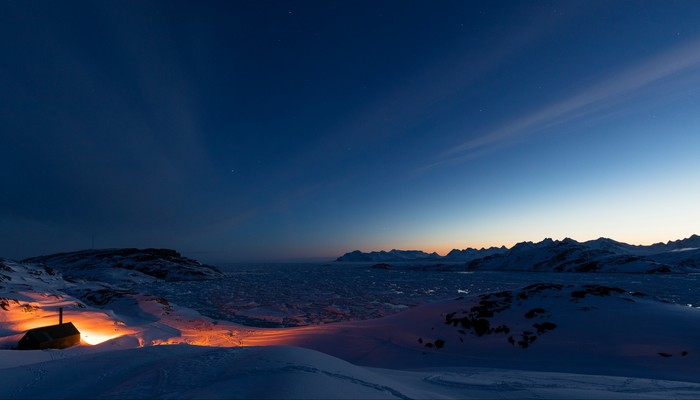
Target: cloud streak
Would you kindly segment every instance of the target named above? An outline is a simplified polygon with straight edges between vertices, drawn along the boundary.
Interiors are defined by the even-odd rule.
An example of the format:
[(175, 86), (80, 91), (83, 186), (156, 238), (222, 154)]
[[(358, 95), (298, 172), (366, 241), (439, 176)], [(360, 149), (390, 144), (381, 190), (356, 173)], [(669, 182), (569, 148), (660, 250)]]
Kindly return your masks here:
[(682, 73), (700, 68), (700, 40), (695, 40), (686, 44), (641, 62), (574, 95), (531, 113), (510, 121), (498, 128), (446, 150), (439, 155), (437, 161), (423, 168), (428, 169), (442, 164), (459, 162), (478, 157), (497, 148), (509, 145), (521, 140), (537, 131), (573, 120), (580, 119), (610, 107), (638, 91)]

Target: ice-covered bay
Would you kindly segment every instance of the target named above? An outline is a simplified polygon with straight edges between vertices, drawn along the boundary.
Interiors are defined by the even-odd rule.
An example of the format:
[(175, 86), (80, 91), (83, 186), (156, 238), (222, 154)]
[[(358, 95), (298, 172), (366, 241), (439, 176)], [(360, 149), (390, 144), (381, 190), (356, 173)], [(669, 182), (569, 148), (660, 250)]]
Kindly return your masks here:
[(227, 273), (227, 278), (207, 281), (157, 282), (145, 288), (150, 293), (167, 298), (176, 303), (193, 308), (210, 317), (261, 327), (303, 326), (332, 322), (371, 319), (393, 314), (417, 305), (454, 298), (459, 296), (509, 290), (535, 283), (595, 284), (619, 287), (631, 292), (642, 292), (669, 302), (695, 307), (700, 306), (700, 274), (565, 273), (533, 272), (463, 272), (456, 266), (442, 265), (438, 266), (394, 265), (390, 269), (376, 268), (369, 264), (343, 263), (319, 264), (295, 263), (291, 264), (235, 264), (221, 266)]

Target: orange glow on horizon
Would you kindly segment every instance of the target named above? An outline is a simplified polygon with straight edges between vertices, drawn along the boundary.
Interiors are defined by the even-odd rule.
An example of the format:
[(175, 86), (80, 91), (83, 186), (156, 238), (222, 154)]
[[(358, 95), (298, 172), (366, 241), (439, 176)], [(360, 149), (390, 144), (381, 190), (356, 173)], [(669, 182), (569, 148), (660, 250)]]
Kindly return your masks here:
[(566, 238), (570, 238), (579, 242), (584, 242), (601, 238), (606, 238), (636, 246), (646, 246), (689, 238), (694, 234), (700, 233), (689, 232), (673, 237), (665, 233), (652, 235), (639, 234), (634, 236), (630, 235), (623, 236), (612, 232), (606, 234), (594, 232), (580, 235), (566, 234), (559, 232), (553, 232), (548, 235), (544, 234), (530, 237), (525, 235), (510, 235), (497, 240), (490, 239), (478, 240), (468, 240), (456, 241), (452, 239), (439, 242), (434, 238), (421, 244), (420, 240), (414, 239), (401, 243), (391, 242), (375, 244), (366, 248), (360, 248), (340, 252), (341, 255), (348, 251), (359, 250), (366, 253), (371, 252), (388, 251), (393, 249), (404, 250), (418, 250), (428, 253), (436, 253), (443, 257), (454, 249), (463, 250), (469, 248), (478, 249), (505, 246), (508, 250), (520, 242), (530, 242), (537, 243), (548, 238), (561, 241)]

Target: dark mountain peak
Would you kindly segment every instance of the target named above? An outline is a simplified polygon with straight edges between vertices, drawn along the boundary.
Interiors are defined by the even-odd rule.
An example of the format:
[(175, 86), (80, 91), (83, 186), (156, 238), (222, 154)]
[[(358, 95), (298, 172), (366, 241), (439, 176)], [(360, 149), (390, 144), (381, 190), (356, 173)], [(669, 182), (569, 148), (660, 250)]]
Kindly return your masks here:
[(403, 250), (393, 249), (389, 251), (376, 251), (365, 253), (358, 251), (353, 251), (345, 254), (335, 260), (341, 262), (386, 262), (409, 261), (454, 261), (459, 262), (468, 261), (505, 251), (505, 247), (500, 248), (492, 247), (493, 248), (477, 250), (472, 248), (462, 250), (454, 249), (444, 257), (435, 252), (429, 253), (419, 250)]

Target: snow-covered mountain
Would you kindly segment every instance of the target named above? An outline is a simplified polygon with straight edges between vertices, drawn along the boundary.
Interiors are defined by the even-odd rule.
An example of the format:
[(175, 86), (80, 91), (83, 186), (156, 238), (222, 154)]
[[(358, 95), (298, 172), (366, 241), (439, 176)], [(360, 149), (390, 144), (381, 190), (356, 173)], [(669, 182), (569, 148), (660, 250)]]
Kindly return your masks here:
[(454, 249), (444, 256), (434, 253), (428, 253), (418, 250), (398, 250), (394, 249), (389, 251), (376, 251), (365, 253), (357, 250), (347, 253), (342, 256), (338, 257), (336, 261), (343, 262), (395, 262), (418, 261), (438, 261), (465, 262), (506, 251), (506, 247), (492, 247), (479, 249), (469, 248), (461, 250)]
[(417, 250), (406, 251), (396, 250), (364, 253), (358, 250), (343, 255), (336, 261), (353, 262), (375, 262), (379, 263), (396, 262), (465, 262), (468, 270), (538, 271), (557, 272), (616, 272), (639, 273), (683, 273), (700, 271), (700, 236), (694, 234), (690, 238), (645, 246), (628, 244), (605, 238), (581, 242), (568, 238), (561, 240), (544, 239), (540, 242), (521, 242), (508, 249), (504, 247), (495, 247), (478, 249), (453, 250), (443, 257), (434, 252), (430, 254)]
[(26, 263), (42, 264), (59, 271), (66, 277), (70, 279), (81, 279), (97, 281), (122, 281), (126, 282), (145, 281), (152, 281), (157, 278), (172, 281), (207, 279), (215, 279), (223, 276), (222, 272), (214, 266), (207, 265), (181, 255), (174, 250), (166, 249), (141, 249), (125, 248), (119, 249), (85, 250), (30, 258), (22, 261)]
[(504, 246), (500, 247), (494, 247), (478, 249), (472, 248), (462, 249), (464, 250), (455, 249), (451, 250), (448, 254), (443, 257), (442, 260), (447, 261), (451, 261), (464, 262), (488, 256), (505, 252), (508, 249)]
[(538, 243), (520, 242), (505, 252), (473, 260), (466, 265), (468, 270), (499, 270), (565, 272), (616, 272), (639, 273), (683, 273), (700, 271), (700, 237), (694, 235), (687, 239), (648, 246), (634, 246), (604, 238), (581, 243), (569, 238), (562, 240), (546, 239)]

